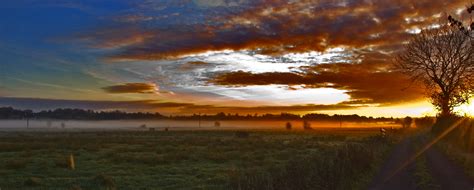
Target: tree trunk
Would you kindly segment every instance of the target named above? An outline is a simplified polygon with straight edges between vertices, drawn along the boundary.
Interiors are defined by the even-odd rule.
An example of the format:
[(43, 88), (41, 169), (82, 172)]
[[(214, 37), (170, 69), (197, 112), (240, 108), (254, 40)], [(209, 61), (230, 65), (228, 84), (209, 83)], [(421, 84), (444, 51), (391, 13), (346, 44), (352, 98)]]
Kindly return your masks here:
[(452, 115), (451, 111), (451, 107), (449, 103), (449, 96), (445, 97), (444, 97), (441, 103), (441, 115), (442, 117), (447, 116), (448, 116)]

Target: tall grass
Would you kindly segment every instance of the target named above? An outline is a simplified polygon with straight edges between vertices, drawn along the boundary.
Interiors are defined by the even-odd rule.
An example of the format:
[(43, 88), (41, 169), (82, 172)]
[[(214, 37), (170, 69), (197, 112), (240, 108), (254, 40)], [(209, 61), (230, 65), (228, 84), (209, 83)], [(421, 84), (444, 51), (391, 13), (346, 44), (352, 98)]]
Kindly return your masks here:
[(230, 189), (280, 190), (301, 189), (364, 189), (368, 183), (387, 151), (390, 143), (380, 138), (370, 138), (370, 144), (350, 143), (339, 146), (323, 147), (314, 152), (308, 152), (309, 155), (304, 157), (292, 157), (286, 164), (281, 167), (271, 167), (264, 170), (254, 170), (250, 168), (231, 172), (229, 176), (230, 180)]

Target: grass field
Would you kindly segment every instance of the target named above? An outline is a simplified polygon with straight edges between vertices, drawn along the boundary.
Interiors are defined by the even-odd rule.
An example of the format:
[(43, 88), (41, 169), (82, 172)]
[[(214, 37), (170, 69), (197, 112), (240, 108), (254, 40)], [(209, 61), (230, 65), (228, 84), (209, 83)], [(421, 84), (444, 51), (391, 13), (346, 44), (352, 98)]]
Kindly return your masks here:
[[(7, 189), (296, 189), (363, 189), (367, 186), (379, 165), (391, 148), (392, 143), (378, 136), (378, 130), (341, 130), (324, 129), (307, 131), (272, 131), (268, 130), (232, 131), (159, 131), (155, 132), (141, 131), (73, 132), (60, 131), (54, 132), (0, 132), (0, 189)], [(75, 170), (68, 169), (68, 159), (70, 154), (74, 154)]]

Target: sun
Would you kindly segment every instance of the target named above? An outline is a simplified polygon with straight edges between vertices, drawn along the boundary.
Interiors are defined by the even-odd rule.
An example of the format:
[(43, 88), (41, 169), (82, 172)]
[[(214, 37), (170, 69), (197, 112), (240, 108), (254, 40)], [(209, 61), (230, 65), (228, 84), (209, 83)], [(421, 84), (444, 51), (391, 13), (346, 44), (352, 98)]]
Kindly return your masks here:
[(461, 115), (465, 115), (470, 117), (474, 117), (474, 99), (470, 99), (468, 103), (462, 105), (457, 108), (457, 113), (458, 111)]

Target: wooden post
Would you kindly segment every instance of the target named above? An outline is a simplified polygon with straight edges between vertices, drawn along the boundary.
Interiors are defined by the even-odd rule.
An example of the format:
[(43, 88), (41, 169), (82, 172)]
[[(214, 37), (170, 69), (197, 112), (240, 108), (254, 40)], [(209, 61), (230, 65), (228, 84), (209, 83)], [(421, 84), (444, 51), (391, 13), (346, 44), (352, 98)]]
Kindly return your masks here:
[(75, 170), (75, 163), (73, 154), (70, 154), (69, 159), (69, 163), (68, 161), (69, 167), (71, 170)]

